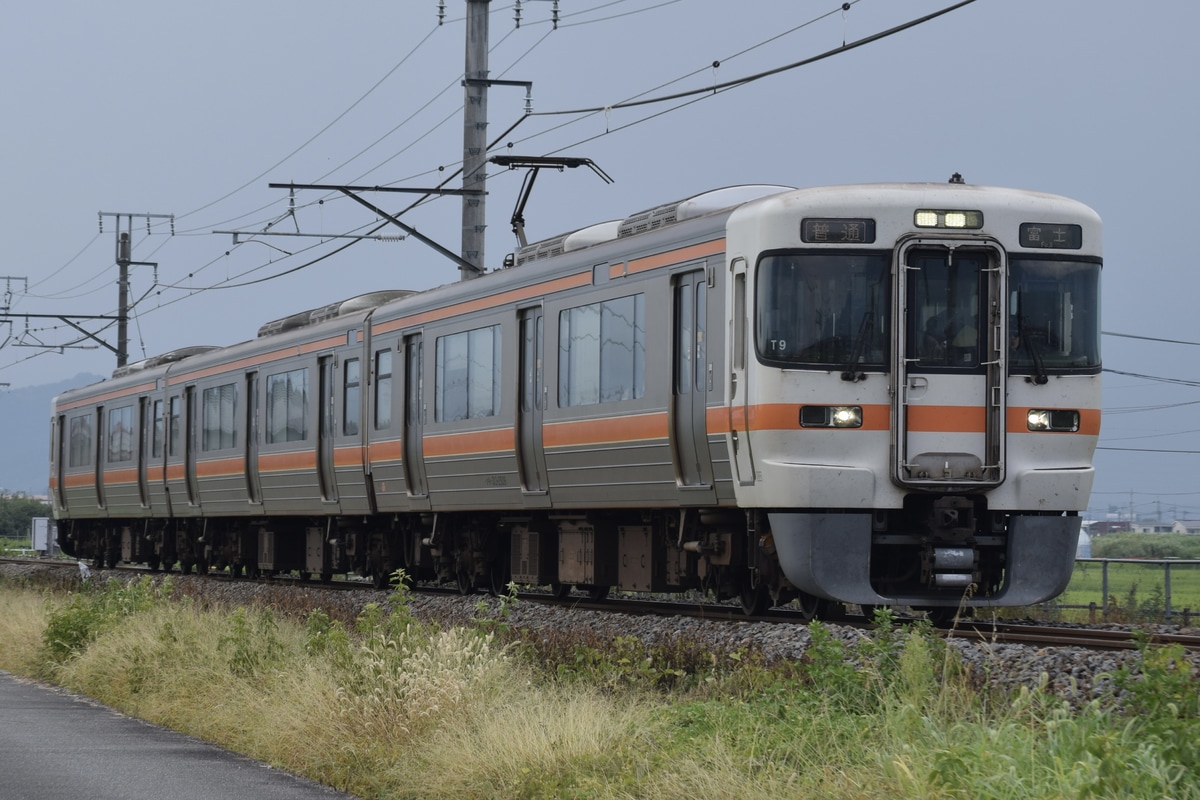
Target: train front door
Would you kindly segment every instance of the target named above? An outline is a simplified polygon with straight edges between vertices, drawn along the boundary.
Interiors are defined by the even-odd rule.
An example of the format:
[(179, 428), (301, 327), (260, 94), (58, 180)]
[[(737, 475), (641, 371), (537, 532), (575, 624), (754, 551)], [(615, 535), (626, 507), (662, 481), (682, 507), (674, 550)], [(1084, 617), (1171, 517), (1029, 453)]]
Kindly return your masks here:
[[(712, 489), (711, 462), (708, 446), (706, 414), (709, 385), (712, 375), (707, 358), (707, 287), (706, 270), (700, 269), (676, 275), (673, 292), (673, 392), (670, 421), (677, 481), (681, 488)], [(696, 502), (704, 502), (699, 496)]]
[(520, 311), (520, 359), (517, 446), (521, 485), (525, 504), (541, 507), (550, 506), (542, 432), (545, 392), (544, 388), (543, 311), (540, 307)]
[(896, 296), (905, 304), (897, 319), (894, 375), (897, 381), (893, 431), (897, 432), (895, 477), (901, 485), (933, 487), (948, 484), (998, 485), (1004, 478), (1005, 341), (1003, 337), (1006, 265), (1000, 248), (920, 239), (901, 248)]

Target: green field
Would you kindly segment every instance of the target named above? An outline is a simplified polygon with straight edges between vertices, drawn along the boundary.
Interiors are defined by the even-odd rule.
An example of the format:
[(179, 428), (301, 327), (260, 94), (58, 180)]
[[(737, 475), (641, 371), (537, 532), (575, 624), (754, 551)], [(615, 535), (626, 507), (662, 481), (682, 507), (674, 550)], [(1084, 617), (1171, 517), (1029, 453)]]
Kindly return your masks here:
[[(1093, 603), (1102, 611), (1105, 605), (1104, 570), (1107, 565), (1107, 603), (1110, 619), (1148, 621), (1162, 618), (1167, 604), (1166, 566), (1161, 561), (1107, 563), (1077, 562), (1069, 588), (1053, 605), (1069, 607), (1079, 606), (1086, 607)], [(1170, 607), (1176, 620), (1185, 608), (1200, 616), (1200, 563), (1181, 563), (1170, 564)]]

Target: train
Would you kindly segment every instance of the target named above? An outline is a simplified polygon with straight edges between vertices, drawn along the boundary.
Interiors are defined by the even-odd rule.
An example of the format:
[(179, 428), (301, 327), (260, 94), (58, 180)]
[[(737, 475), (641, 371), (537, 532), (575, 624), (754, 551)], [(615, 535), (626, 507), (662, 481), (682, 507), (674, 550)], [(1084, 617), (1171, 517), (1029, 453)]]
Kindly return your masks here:
[(1094, 476), (1093, 457), (1100, 426), (1101, 218), (1082, 202), (1041, 192), (968, 184), (957, 174), (948, 181), (810, 187), (744, 185), (721, 188), (520, 247), (479, 277), (423, 291), (382, 290), (266, 322), (250, 342), (183, 348), (119, 368), (111, 378), (57, 395), (51, 413), (50, 493), (63, 553), (104, 566), (126, 561), (160, 569), (322, 579), (357, 573), (383, 589), (397, 574), (474, 591), (529, 584), (601, 599), (611, 592), (701, 592), (754, 613), (787, 603), (807, 618), (835, 617), (852, 607), (904, 606), (934, 615), (1045, 602), (1066, 589)]

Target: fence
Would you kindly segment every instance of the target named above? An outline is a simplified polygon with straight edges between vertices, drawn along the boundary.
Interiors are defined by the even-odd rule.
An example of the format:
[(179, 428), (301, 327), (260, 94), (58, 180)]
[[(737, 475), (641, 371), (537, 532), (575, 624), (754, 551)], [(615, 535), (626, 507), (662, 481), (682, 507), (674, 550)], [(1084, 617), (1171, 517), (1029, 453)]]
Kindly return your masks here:
[(1089, 621), (1131, 621), (1136, 620), (1174, 622), (1190, 625), (1200, 609), (1200, 560), (1186, 559), (1125, 559), (1081, 558), (1076, 560), (1076, 567), (1070, 584), (1062, 596), (1044, 606), (1048, 610), (1082, 609), (1089, 612)]

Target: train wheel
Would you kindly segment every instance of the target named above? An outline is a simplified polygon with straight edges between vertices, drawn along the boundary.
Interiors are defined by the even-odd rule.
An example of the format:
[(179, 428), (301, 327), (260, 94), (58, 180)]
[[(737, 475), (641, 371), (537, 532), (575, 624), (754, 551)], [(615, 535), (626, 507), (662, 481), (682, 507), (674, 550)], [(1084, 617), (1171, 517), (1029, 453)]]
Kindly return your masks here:
[(384, 590), (388, 588), (390, 583), (390, 577), (391, 573), (382, 568), (376, 568), (370, 575), (372, 585), (375, 590)]
[(825, 618), (829, 602), (825, 600), (803, 592), (800, 592), (797, 598), (801, 616), (806, 623), (817, 619), (821, 619)]
[(882, 606), (870, 605), (860, 605), (861, 611), (867, 622), (874, 623), (875, 611)]
[(741, 606), (744, 613), (749, 616), (755, 616), (763, 614), (770, 606), (770, 597), (766, 587), (760, 584), (745, 583), (742, 588), (740, 595)]
[(456, 580), (459, 593), (464, 596), (474, 594), (476, 590), (475, 576), (469, 569), (459, 568), (456, 573)]
[(608, 597), (611, 586), (604, 585), (606, 586), (592, 586), (587, 589), (587, 595), (589, 599), (594, 602), (602, 601)]
[(556, 582), (551, 584), (551, 591), (553, 596), (557, 599), (562, 600), (567, 598), (570, 594), (572, 587), (570, 584), (564, 584)]
[(499, 597), (508, 594), (508, 586), (511, 581), (511, 571), (509, 563), (510, 556), (505, 552), (493, 562), (490, 569), (488, 583), (489, 593), (493, 596)]

